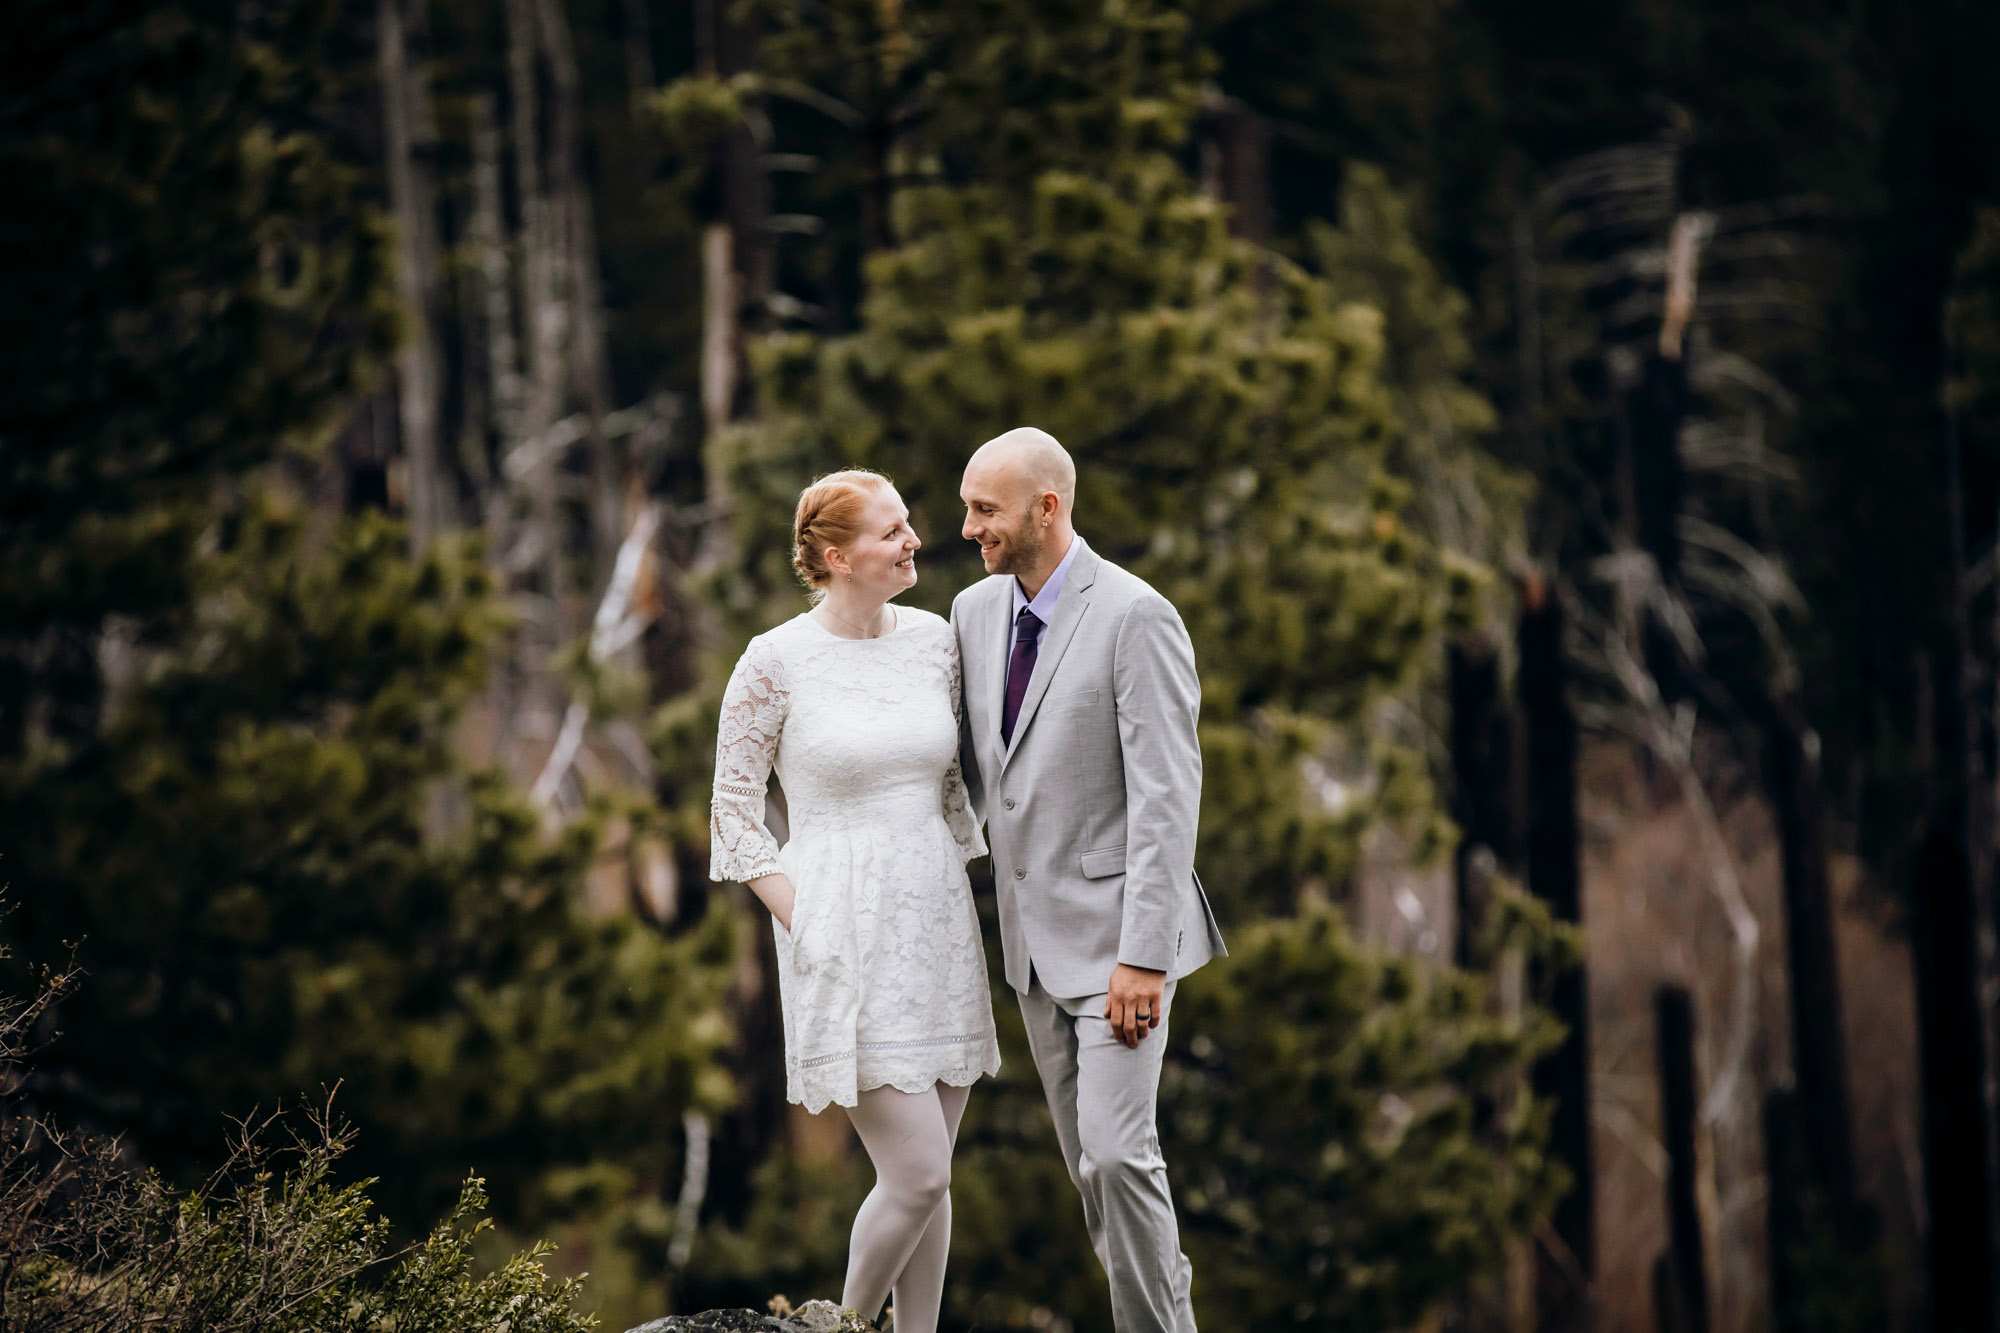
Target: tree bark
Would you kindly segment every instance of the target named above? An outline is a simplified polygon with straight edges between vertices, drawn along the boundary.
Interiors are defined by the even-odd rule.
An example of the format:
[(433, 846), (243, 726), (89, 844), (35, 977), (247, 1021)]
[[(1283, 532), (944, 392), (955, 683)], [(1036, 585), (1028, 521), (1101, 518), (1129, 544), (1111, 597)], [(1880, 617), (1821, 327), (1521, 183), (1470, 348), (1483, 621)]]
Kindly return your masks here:
[[(1567, 697), (1562, 610), (1553, 589), (1537, 577), (1524, 586), (1519, 627), (1519, 700), (1527, 730), (1525, 871), (1530, 891), (1545, 900), (1557, 920), (1579, 923), (1581, 891), (1576, 800), (1577, 727)], [(1538, 1328), (1546, 1333), (1577, 1333), (1590, 1327), (1590, 1276), (1594, 1271), (1594, 1212), (1585, 973), (1580, 965), (1551, 979), (1552, 1008), (1567, 1030), (1562, 1043), (1535, 1067), (1535, 1092), (1554, 1103), (1549, 1150), (1571, 1174), (1572, 1187), (1558, 1205), (1553, 1220), (1554, 1236), (1567, 1253), (1538, 1255)]]
[(1826, 1192), (1845, 1242), (1855, 1241), (1856, 1184), (1850, 1091), (1842, 1035), (1845, 1030), (1833, 922), (1835, 908), (1826, 853), (1818, 743), (1795, 697), (1785, 693), (1773, 701), (1769, 755), (1771, 792), (1780, 832), (1797, 1112), (1802, 1124), (1804, 1149), (1811, 1179)]
[[(511, 267), (508, 256), (501, 167), (502, 144), (492, 95), (481, 93), (471, 103), (471, 131), (473, 203), (469, 232), (482, 300), (486, 389), (489, 399), (488, 413), (501, 457), (520, 439), (523, 389), (516, 336)], [(495, 517), (489, 505), (489, 523)]]
[(1961, 836), (1947, 824), (1935, 824), (1926, 839), (1912, 899), (1912, 941), (1917, 990), (1922, 1080), (1924, 1093), (1925, 1195), (1929, 1202), (1928, 1249), (1930, 1327), (1937, 1333), (1991, 1333), (1992, 1317), (1988, 1268), (1988, 1160), (1982, 1096), (1981, 1022), (1975, 985), (1973, 913)]
[(535, 0), (505, 0), (509, 81), (516, 182), (521, 221), (519, 248), (526, 366), (516, 467), (511, 473), (528, 497), (527, 522), (517, 544), (521, 565), (538, 569), (542, 585), (539, 612), (531, 618), (541, 633), (523, 638), (538, 640), (539, 655), (523, 664), (530, 675), (539, 675), (542, 663), (567, 637), (572, 618), (567, 611), (558, 467), (562, 447), (555, 434), (563, 396), (562, 348), (570, 330), (560, 288), (564, 254), (556, 217), (547, 194), (542, 159), (542, 105), (538, 77), (540, 46)]
[(431, 163), (436, 138), (425, 73), (410, 60), (410, 38), (421, 25), (421, 0), (377, 0), (378, 67), (383, 99), (384, 146), (392, 210), (396, 220), (397, 292), (411, 325), (397, 359), (397, 394), (408, 519), (413, 550), (420, 553), (451, 520), (451, 483), (440, 449), (442, 388), (441, 354), (436, 334), (438, 271), (435, 188)]
[(1991, 879), (1992, 835), (1972, 686), (1973, 670), (1967, 612), (1962, 592), (1965, 559), (1963, 463), (1956, 414), (1944, 412), (1944, 472), (1949, 545), (1948, 593), (1950, 641), (1939, 698), (1939, 789), (1912, 901), (1913, 953), (1917, 981), (1923, 1080), (1929, 1236), (1931, 1327), (1939, 1333), (1989, 1333), (1994, 1325), (1995, 1203), (1992, 1088), (1992, 1018), (1984, 981), (1992, 974), (1993, 924), (1984, 892)]
[(1461, 834), (1454, 861), (1457, 896), (1455, 958), (1460, 967), (1476, 966), (1476, 939), (1485, 919), (1496, 863), (1515, 860), (1515, 849), (1509, 845), (1506, 800), (1509, 773), (1508, 720), (1501, 697), (1498, 655), (1491, 640), (1483, 633), (1465, 636), (1450, 645), (1447, 662), (1452, 770), (1455, 779), (1453, 813)]
[(738, 383), (739, 330), (737, 320), (739, 304), (732, 231), (726, 222), (710, 222), (703, 235), (703, 331), (700, 392), (705, 430), (711, 437), (732, 419)]
[(1269, 123), (1243, 101), (1217, 93), (1203, 97), (1199, 131), (1201, 138), (1201, 184), (1204, 193), (1229, 207), (1229, 233), (1259, 246), (1267, 244), (1271, 235)]
[[(762, 165), (763, 147), (746, 123), (729, 132), (714, 149), (709, 168), (713, 213), (710, 220), (724, 222), (731, 230), (731, 258), (736, 277), (738, 311), (733, 320), (740, 328), (756, 322), (775, 286), (775, 247), (770, 229), (771, 197), (769, 178)], [(725, 78), (752, 69), (755, 55), (753, 36), (729, 18), (726, 0), (696, 0), (696, 39), (699, 69), (705, 76)], [(869, 207), (864, 188), (864, 211)]]
[(562, 243), (562, 285), (567, 289), (569, 393), (585, 415), (590, 456), (590, 521), (592, 554), (598, 569), (607, 573), (631, 524), (626, 512), (627, 480), (622, 451), (604, 432), (601, 425), (610, 408), (612, 390), (604, 344), (601, 289), (593, 203), (583, 170), (579, 81), (570, 31), (560, 0), (535, 0), (540, 31), (552, 77), (549, 193)]
[[(1652, 558), (1661, 584), (1670, 595), (1679, 596), (1681, 555), (1679, 529), (1686, 484), (1679, 449), (1679, 433), (1687, 408), (1687, 373), (1683, 361), (1656, 354), (1647, 358), (1638, 383), (1624, 395), (1623, 436), (1626, 451), (1621, 467), (1621, 504), (1628, 507), (1625, 524), (1630, 539)], [(1688, 675), (1677, 638), (1650, 606), (1638, 610), (1642, 659), (1665, 700), (1672, 703), (1688, 694)]]
[(647, 0), (623, 0), (625, 61), (628, 89), (635, 113), (639, 112), (645, 97), (655, 90), (657, 80), (652, 48), (651, 20)]
[(1654, 1283), (1660, 1333), (1706, 1333), (1710, 1326), (1704, 1236), (1700, 1206), (1696, 1077), (1692, 1001), (1685, 989), (1662, 986), (1656, 994), (1656, 1053), (1661, 1095), (1662, 1141), (1668, 1155), (1667, 1204), (1669, 1235), (1667, 1251), (1659, 1259)]

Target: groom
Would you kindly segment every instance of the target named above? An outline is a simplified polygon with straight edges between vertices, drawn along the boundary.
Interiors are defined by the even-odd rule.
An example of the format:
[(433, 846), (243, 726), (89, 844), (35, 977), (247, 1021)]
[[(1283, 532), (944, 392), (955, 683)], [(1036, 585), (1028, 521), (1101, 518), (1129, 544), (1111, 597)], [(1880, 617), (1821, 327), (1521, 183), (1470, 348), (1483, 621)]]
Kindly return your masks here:
[(1196, 734), (1200, 692), (1190, 642), (1174, 607), (1144, 582), (1094, 553), (1071, 526), (1076, 474), (1068, 453), (1045, 431), (1019, 427), (982, 445), (963, 473), (964, 537), (979, 544), (988, 578), (959, 594), (951, 611), (965, 680), (961, 764), (975, 810), (985, 818), (996, 883), (1007, 981), (1017, 993), (1069, 1173), (1081, 1194), (1091, 1242), (1108, 1276), (1117, 1333), (1196, 1333), (1188, 1296), (1192, 1267), (1182, 1251), (1156, 1131), (1157, 1090), (1175, 982), (1225, 949), (1192, 866), (1202, 770)]

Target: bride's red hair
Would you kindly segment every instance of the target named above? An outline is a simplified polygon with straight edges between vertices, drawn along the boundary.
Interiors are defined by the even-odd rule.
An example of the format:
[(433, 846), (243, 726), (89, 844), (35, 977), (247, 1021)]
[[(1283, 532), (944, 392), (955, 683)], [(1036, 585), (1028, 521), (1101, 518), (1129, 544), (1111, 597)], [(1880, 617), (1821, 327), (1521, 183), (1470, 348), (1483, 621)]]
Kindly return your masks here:
[(833, 577), (824, 555), (828, 547), (847, 547), (859, 535), (861, 515), (869, 499), (892, 485), (887, 477), (867, 469), (848, 469), (822, 476), (802, 491), (795, 516), (792, 564), (802, 582), (816, 594), (822, 593)]

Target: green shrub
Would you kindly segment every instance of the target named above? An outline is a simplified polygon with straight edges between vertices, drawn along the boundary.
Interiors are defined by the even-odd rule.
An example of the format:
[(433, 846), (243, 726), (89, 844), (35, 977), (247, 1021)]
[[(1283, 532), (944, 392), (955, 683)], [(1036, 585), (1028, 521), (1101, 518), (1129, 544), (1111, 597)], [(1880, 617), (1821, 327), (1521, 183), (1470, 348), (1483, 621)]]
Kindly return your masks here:
[(400, 1245), (367, 1196), (371, 1180), (340, 1184), (336, 1168), (355, 1138), (325, 1110), (241, 1121), (221, 1165), (199, 1188), (183, 1191), (126, 1162), (116, 1141), (71, 1135), (31, 1113), (18, 1064), (29, 1037), (75, 980), (71, 972), (47, 972), (33, 999), (0, 997), (0, 1328), (12, 1333), (120, 1333), (139, 1328), (171, 1333), (475, 1333), (567, 1333), (593, 1324), (573, 1307), (581, 1280), (552, 1281), (543, 1271), (546, 1242), (514, 1255), (483, 1275), (473, 1272), (472, 1241), (487, 1227), (483, 1181), (467, 1179), (451, 1212), (418, 1242)]

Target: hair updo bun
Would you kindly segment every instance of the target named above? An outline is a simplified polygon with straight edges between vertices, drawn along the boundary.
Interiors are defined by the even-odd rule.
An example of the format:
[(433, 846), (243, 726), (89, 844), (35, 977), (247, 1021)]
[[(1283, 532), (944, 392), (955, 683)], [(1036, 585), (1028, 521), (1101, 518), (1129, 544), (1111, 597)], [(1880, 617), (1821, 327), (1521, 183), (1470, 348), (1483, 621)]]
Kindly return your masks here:
[(822, 596), (833, 575), (824, 557), (827, 547), (847, 547), (859, 535), (861, 515), (869, 499), (891, 485), (887, 477), (865, 469), (847, 469), (822, 476), (802, 491), (795, 515), (792, 563), (799, 578), (816, 597)]

